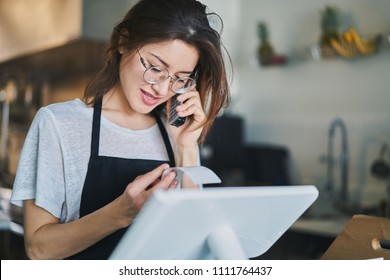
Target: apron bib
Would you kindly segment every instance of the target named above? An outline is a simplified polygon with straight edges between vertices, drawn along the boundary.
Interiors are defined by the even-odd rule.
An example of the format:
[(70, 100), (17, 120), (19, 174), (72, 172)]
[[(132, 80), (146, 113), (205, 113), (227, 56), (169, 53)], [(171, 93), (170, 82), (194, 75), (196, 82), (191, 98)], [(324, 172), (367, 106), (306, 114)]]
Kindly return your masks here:
[[(95, 103), (94, 108), (91, 143), (91, 153), (87, 172), (81, 197), (80, 212), (80, 217), (87, 215), (101, 208), (114, 200), (122, 194), (129, 183), (133, 181), (137, 176), (145, 174), (163, 163), (169, 163), (171, 167), (175, 165), (173, 152), (168, 135), (160, 118), (156, 115), (156, 119), (166, 147), (169, 158), (169, 162), (165, 161), (138, 159), (129, 159), (105, 156), (99, 156), (99, 147), (100, 129), (102, 105), (101, 99)], [(128, 228), (124, 228), (117, 231), (110, 235), (83, 251), (70, 257), (69, 259), (108, 259), (110, 255)], [(97, 223), (96, 227), (100, 227)]]

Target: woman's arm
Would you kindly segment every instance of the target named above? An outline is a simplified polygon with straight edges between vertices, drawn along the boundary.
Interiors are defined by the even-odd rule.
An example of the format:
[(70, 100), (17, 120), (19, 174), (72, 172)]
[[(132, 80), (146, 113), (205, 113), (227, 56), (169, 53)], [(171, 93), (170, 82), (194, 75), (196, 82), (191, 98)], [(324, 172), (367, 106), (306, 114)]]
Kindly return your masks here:
[[(207, 119), (201, 103), (199, 92), (195, 90), (182, 94), (177, 97), (177, 100), (182, 103), (180, 106), (176, 107), (177, 112), (180, 117), (191, 117), (191, 122), (187, 121), (184, 125), (177, 127), (169, 125), (169, 132), (173, 140), (173, 146), (175, 158), (175, 162), (177, 166), (194, 166), (199, 165), (199, 156), (198, 141), (203, 129), (204, 121)], [(200, 188), (200, 186), (192, 181), (189, 177), (184, 175), (182, 179), (182, 188)], [(169, 106), (169, 101), (167, 105)]]
[(108, 205), (92, 213), (77, 220), (63, 224), (59, 223), (59, 220), (47, 211), (35, 204), (35, 200), (26, 200), (24, 203), (24, 218), (25, 244), (27, 256), (31, 259), (62, 259), (75, 254), (87, 248), (111, 233), (122, 227), (126, 223), (121, 222), (117, 219), (113, 219), (110, 208), (113, 205)]
[[(26, 251), (29, 258), (34, 259), (62, 259), (73, 255), (89, 247), (108, 235), (120, 229), (128, 226), (133, 220), (153, 191), (157, 189), (169, 189), (177, 187), (176, 174), (172, 172), (160, 180), (158, 179), (169, 165), (163, 164), (150, 172), (138, 177), (131, 183), (127, 187), (124, 193), (112, 202), (98, 210), (77, 220), (66, 223), (60, 223), (58, 218), (55, 217), (47, 211), (35, 204), (35, 200), (26, 200), (24, 203), (24, 223)], [(154, 187), (146, 189), (150, 184)]]
[(174, 147), (175, 161), (177, 166), (193, 166), (197, 165), (199, 157), (198, 145), (198, 141), (201, 134), (206, 116), (201, 103), (199, 92), (195, 90), (182, 94), (177, 97), (177, 101), (182, 102), (181, 106), (176, 107), (177, 112), (180, 117), (191, 117), (192, 121), (191, 122), (187, 121), (184, 125), (179, 127), (169, 126), (169, 132), (173, 140)]

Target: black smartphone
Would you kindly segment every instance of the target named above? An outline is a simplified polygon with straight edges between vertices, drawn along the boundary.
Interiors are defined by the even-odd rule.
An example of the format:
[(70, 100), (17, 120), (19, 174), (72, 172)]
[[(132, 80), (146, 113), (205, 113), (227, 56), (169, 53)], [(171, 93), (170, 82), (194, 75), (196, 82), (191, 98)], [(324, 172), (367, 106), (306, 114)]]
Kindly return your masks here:
[(177, 94), (171, 98), (171, 106), (169, 111), (168, 122), (171, 125), (178, 127), (184, 124), (186, 120), (186, 117), (179, 117), (177, 114), (176, 107), (182, 104), (178, 101), (177, 100), (177, 96), (178, 98), (179, 94)]

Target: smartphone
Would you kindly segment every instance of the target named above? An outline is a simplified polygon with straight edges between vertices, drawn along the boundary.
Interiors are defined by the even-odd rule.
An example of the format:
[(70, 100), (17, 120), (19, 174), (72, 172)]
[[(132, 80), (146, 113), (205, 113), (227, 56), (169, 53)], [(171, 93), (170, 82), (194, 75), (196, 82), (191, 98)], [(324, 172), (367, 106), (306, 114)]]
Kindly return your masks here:
[(177, 100), (177, 96), (178, 98), (179, 94), (177, 94), (171, 98), (171, 106), (169, 111), (168, 122), (171, 125), (178, 127), (184, 124), (186, 120), (186, 117), (179, 117), (177, 114), (176, 107), (182, 104), (178, 101)]

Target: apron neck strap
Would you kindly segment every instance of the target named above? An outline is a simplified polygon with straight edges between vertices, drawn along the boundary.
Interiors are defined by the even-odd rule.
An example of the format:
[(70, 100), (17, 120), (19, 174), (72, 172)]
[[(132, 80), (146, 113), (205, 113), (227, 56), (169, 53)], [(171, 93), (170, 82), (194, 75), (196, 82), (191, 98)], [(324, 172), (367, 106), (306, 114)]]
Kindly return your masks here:
[(175, 158), (174, 160), (174, 155), (170, 140), (165, 127), (160, 117), (157, 113), (158, 112), (153, 111), (153, 114), (156, 120), (159, 127), (160, 132), (162, 135), (165, 145), (168, 154), (170, 167), (176, 167)]
[(102, 98), (100, 98), (95, 102), (94, 106), (93, 121), (92, 130), (91, 151), (91, 156), (97, 157), (99, 148), (100, 132), (101, 115), (102, 107)]
[[(99, 149), (100, 131), (101, 116), (102, 106), (102, 98), (99, 98), (94, 105), (93, 120), (92, 129), (91, 152), (91, 156), (96, 157), (98, 156)], [(167, 151), (169, 159), (169, 163), (171, 167), (176, 167), (173, 150), (171, 145), (170, 140), (165, 127), (161, 119), (155, 111), (152, 112), (156, 120), (159, 127), (160, 132), (162, 135)]]

